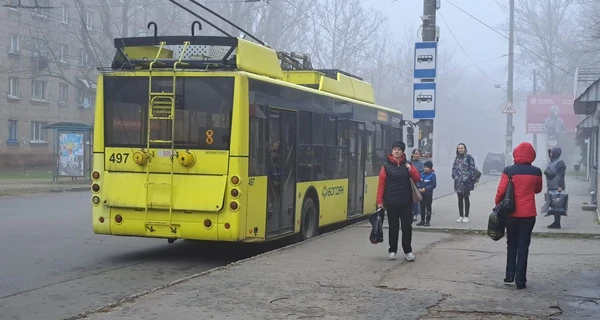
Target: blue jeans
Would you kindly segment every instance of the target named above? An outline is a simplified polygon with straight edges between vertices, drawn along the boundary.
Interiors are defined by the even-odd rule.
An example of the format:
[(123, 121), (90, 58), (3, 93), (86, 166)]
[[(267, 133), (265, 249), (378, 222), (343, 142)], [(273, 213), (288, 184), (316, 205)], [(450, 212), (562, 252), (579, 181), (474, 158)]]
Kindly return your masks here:
[(530, 218), (508, 218), (506, 225), (507, 249), (506, 278), (514, 278), (517, 285), (525, 284), (527, 281), (526, 275), (527, 269), (527, 263), (532, 233), (536, 220), (535, 216)]
[(420, 206), (420, 202), (413, 202), (412, 207), (412, 212), (413, 220), (421, 213)]

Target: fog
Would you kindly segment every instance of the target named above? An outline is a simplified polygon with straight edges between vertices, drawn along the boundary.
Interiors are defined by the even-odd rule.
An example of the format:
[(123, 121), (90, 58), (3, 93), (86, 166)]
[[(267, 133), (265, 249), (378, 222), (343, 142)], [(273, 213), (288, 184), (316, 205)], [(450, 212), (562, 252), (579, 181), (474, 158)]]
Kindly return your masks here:
[[(238, 25), (277, 50), (310, 54), (315, 68), (341, 69), (360, 76), (373, 84), (378, 104), (401, 110), (408, 121), (412, 119), (412, 96), (414, 44), (421, 39), (422, 0), (209, 0), (202, 3)], [(434, 161), (439, 166), (447, 166), (452, 162), (456, 145), (464, 142), (480, 167), (488, 152), (505, 152), (506, 115), (501, 112), (507, 101), (508, 55), (508, 0), (442, 0), (437, 15), (439, 35), (436, 117), (434, 127)], [(152, 35), (146, 26), (149, 21), (157, 22), (159, 35), (189, 34), (191, 23), (198, 19), (177, 6), (173, 2), (184, 5), (232, 35), (239, 36), (240, 32), (187, 0), (130, 0), (99, 2), (90, 0), (77, 0), (65, 7), (36, 7), (36, 2), (24, 0), (12, 11), (29, 11), (50, 21), (61, 21), (69, 27), (68, 32), (45, 27), (40, 19), (6, 20), (7, 33), (23, 32), (20, 48), (41, 54), (38, 40), (43, 40), (51, 54), (45, 68), (33, 72), (10, 59), (0, 67), (3, 72), (24, 78), (45, 77), (75, 86), (81, 85), (74, 79), (82, 79), (94, 83), (98, 74), (95, 67), (109, 67), (114, 54), (113, 38)], [(600, 50), (598, 25), (600, 21), (600, 2), (591, 0), (515, 0), (514, 121), (513, 147), (523, 141), (533, 142), (533, 134), (527, 134), (526, 97), (533, 92), (533, 72), (537, 74), (536, 88), (539, 95), (577, 96), (586, 83), (579, 83), (575, 93), (573, 76), (577, 67), (598, 67)], [(567, 129), (573, 131), (562, 136), (560, 142), (566, 162), (570, 167), (582, 160), (577, 147), (573, 122)], [(93, 112), (75, 112), (58, 108), (42, 120), (49, 122), (73, 121), (92, 124)], [(546, 134), (538, 134), (538, 164), (545, 164)], [(74, 68), (64, 68), (69, 62), (63, 61), (61, 42), (69, 41), (69, 56)], [(214, 28), (203, 22), (202, 35), (222, 35)], [(582, 116), (574, 116), (572, 108), (562, 108), (561, 116), (581, 120)], [(29, 128), (18, 130), (28, 142)], [(94, 17), (93, 26), (83, 27), (91, 22), (88, 12)], [(70, 16), (65, 18), (65, 10), (70, 10)], [(59, 99), (53, 95), (48, 100)]]

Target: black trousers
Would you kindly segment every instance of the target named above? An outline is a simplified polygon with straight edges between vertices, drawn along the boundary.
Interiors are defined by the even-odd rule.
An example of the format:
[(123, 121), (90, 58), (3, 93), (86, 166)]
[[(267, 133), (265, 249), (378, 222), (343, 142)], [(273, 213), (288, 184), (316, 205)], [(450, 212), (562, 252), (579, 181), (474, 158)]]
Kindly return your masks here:
[(464, 192), (457, 192), (458, 198), (458, 203), (459, 213), (460, 217), (469, 217), (470, 206), (470, 202), (469, 198), (471, 192), (468, 191)]
[(516, 284), (524, 284), (528, 281), (526, 276), (529, 248), (531, 241), (532, 232), (535, 225), (536, 220), (535, 216), (530, 218), (509, 218), (506, 225), (507, 249), (506, 276), (510, 278), (514, 277)]
[(432, 213), (432, 208), (433, 194), (428, 194), (422, 193), (422, 201), (420, 202), (421, 210), (421, 221), (423, 221), (430, 222)]
[(389, 252), (397, 253), (398, 247), (399, 231), (401, 226), (402, 232), (402, 246), (404, 253), (408, 253), (412, 252), (411, 241), (412, 243), (412, 225), (413, 221), (412, 208), (412, 204), (402, 206), (394, 205), (386, 205), (386, 209), (388, 217), (389, 231)]

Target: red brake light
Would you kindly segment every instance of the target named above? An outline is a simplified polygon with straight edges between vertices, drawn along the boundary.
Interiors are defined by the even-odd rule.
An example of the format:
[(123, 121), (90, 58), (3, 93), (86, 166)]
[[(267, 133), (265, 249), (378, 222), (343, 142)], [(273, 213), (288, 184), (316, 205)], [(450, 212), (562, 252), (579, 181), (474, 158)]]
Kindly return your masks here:
[(239, 184), (240, 180), (239, 177), (235, 176), (234, 175), (231, 179), (232, 184), (235, 185)]
[(100, 177), (100, 173), (98, 171), (94, 171), (92, 174), (92, 178), (95, 180), (98, 180)]

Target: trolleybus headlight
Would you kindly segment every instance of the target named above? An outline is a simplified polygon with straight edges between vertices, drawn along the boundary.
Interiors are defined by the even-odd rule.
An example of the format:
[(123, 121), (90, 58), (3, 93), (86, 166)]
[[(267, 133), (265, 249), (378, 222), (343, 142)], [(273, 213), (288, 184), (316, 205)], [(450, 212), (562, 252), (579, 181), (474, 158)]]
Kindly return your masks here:
[(93, 198), (92, 196), (92, 200), (93, 204), (98, 205), (100, 202), (100, 198), (98, 196), (94, 196)]
[(115, 216), (115, 222), (117, 223), (121, 223), (123, 220), (122, 216), (118, 214)]
[(204, 225), (206, 228), (210, 228), (212, 225), (212, 221), (209, 219), (205, 219), (204, 221)]
[(240, 178), (237, 176), (233, 176), (231, 179), (231, 183), (234, 185), (238, 185), (240, 182)]
[(230, 204), (230, 209), (235, 211), (236, 210), (239, 208), (239, 204), (235, 201), (232, 201)]
[(237, 198), (238, 197), (240, 193), (238, 189), (235, 188), (231, 190), (231, 195), (233, 198)]
[(100, 223), (104, 223), (105, 220), (104, 217), (100, 217), (99, 220)]
[(92, 174), (93, 181), (94, 180), (98, 180), (100, 177), (100, 173), (98, 171), (94, 171)]
[(92, 189), (94, 192), (98, 192), (100, 189), (100, 188), (99, 184), (95, 183), (92, 185)]

